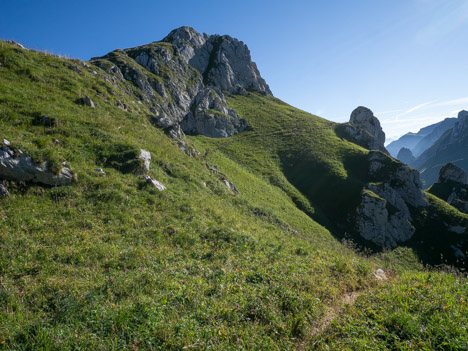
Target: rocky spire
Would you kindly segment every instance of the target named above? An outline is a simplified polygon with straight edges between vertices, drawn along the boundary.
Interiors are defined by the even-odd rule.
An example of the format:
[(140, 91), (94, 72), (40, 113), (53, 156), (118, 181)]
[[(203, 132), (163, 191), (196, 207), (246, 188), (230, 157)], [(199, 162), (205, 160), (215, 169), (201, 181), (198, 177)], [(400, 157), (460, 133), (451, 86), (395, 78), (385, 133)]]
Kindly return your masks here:
[(384, 146), (385, 138), (385, 134), (382, 129), (379, 120), (376, 118), (371, 110), (362, 106), (358, 106), (351, 114), (349, 124), (345, 125), (344, 132), (344, 137), (357, 144), (370, 150), (378, 150), (388, 154), (388, 152)]

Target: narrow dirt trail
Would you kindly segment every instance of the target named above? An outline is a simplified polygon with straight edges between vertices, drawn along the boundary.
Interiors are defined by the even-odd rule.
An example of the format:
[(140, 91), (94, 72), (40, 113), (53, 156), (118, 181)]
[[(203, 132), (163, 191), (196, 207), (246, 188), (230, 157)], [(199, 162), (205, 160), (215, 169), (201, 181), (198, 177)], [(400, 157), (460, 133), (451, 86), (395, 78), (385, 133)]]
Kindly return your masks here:
[(339, 298), (337, 302), (332, 305), (327, 306), (328, 309), (326, 313), (312, 328), (302, 343), (298, 346), (297, 350), (313, 349), (314, 345), (312, 343), (315, 338), (326, 332), (333, 320), (337, 319), (346, 307), (346, 306), (353, 305), (358, 297), (362, 294), (367, 293), (377, 288), (383, 283), (388, 281), (389, 278), (384, 271), (379, 269), (373, 274), (376, 280), (376, 285), (366, 290), (358, 290), (345, 293)]
[(347, 305), (353, 305), (358, 296), (363, 292), (359, 291), (352, 291), (354, 292), (347, 293), (342, 296), (339, 301), (335, 306), (329, 306), (326, 314), (320, 321), (317, 326), (313, 328), (309, 335), (310, 338), (321, 334), (328, 328), (331, 323), (342, 311)]

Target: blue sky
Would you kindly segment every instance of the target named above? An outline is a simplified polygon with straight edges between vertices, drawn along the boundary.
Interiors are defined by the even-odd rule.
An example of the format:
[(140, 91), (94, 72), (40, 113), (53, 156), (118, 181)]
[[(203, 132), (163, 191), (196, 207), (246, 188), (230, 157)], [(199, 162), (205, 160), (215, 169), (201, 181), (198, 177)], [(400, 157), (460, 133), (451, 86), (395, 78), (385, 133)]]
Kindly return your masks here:
[(284, 1), (270, 0), (230, 1), (222, 0), (180, 1), (137, 0), (131, 1), (3, 0), (0, 13), (0, 38), (17, 40), (28, 47), (85, 60), (102, 55), (114, 49), (132, 47), (161, 39), (173, 29), (183, 25), (188, 25), (208, 34), (228, 34), (247, 43), (263, 77), (267, 80), (275, 96), (297, 107), (335, 121), (346, 121), (354, 108), (361, 105), (371, 108), (380, 120), (388, 137), (400, 135), (438, 121), (468, 107), (467, 73), (468, 69), (468, 0), (294, 0)]

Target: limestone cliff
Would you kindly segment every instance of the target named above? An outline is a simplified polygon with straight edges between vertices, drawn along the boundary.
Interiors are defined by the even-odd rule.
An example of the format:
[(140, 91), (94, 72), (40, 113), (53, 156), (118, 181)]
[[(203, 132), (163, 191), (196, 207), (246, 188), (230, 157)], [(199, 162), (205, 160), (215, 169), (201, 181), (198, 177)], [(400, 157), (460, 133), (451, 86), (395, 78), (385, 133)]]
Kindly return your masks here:
[(112, 81), (126, 81), (136, 88), (135, 93), (138, 99), (149, 106), (153, 113), (152, 121), (172, 134), (172, 130), (181, 127), (184, 133), (205, 135), (211, 137), (226, 137), (231, 136), (245, 129), (248, 123), (227, 107), (224, 94), (245, 94), (249, 91), (259, 92), (266, 95), (271, 95), (271, 91), (252, 60), (247, 46), (242, 42), (229, 36), (211, 35), (202, 35), (190, 27), (181, 27), (173, 31), (160, 42), (154, 42), (150, 44), (123, 50), (116, 50), (101, 58), (93, 58), (92, 62), (112, 75)]

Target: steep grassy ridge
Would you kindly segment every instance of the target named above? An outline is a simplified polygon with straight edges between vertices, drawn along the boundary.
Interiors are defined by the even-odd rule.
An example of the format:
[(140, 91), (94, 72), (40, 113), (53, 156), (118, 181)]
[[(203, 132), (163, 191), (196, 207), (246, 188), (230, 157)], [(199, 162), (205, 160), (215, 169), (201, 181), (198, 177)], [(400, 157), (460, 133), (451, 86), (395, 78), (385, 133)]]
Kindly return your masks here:
[[(118, 349), (277, 349), (314, 348), (314, 338), (322, 340), (327, 331), (317, 334), (330, 310), (341, 304), (343, 295), (357, 291), (367, 300), (377, 288), (404, 291), (408, 276), (421, 267), (412, 251), (404, 248), (370, 257), (358, 254), (336, 239), (321, 223), (334, 228), (331, 213), (349, 203), (339, 204), (349, 185), (360, 186), (358, 161), (366, 151), (335, 136), (332, 123), (297, 110), (277, 100), (252, 94), (247, 97), (231, 97), (230, 104), (249, 119), (252, 130), (229, 139), (189, 138), (201, 152), (200, 158), (189, 158), (161, 131), (148, 122), (149, 110), (138, 102), (131, 86), (112, 82), (111, 77), (94, 66), (84, 67), (82, 63), (22, 49), (0, 41), (0, 139), (6, 138), (39, 161), (46, 160), (59, 165), (65, 160), (77, 176), (77, 182), (67, 187), (46, 187), (8, 182), (11, 196), (0, 201), (0, 348), (25, 350)], [(143, 178), (122, 167), (128, 160), (121, 155), (134, 155), (141, 147), (151, 152), (150, 175), (167, 186), (167, 191), (159, 192), (144, 185)], [(455, 282), (447, 273), (433, 273), (440, 278), (427, 283), (431, 289), (453, 289)], [(212, 163), (235, 184), (241, 194), (234, 195), (210, 170)], [(451, 304), (447, 308), (455, 316), (454, 323), (464, 323), (462, 304)], [(393, 279), (379, 283), (372, 274), (376, 268), (384, 268)], [(97, 105), (95, 109), (77, 104), (76, 99), (89, 95)], [(297, 167), (303, 158), (315, 163), (302, 174)], [(55, 122), (46, 125), (38, 123), (45, 114)], [(329, 199), (325, 196), (330, 184), (337, 188)], [(356, 337), (371, 341), (361, 328)], [(407, 312), (419, 319), (420, 309)], [(124, 102), (128, 112), (115, 107)], [(105, 169), (106, 176), (95, 171), (97, 167)], [(393, 297), (383, 294), (381, 300), (388, 301)], [(352, 310), (344, 315), (355, 319)], [(456, 335), (462, 335), (463, 329), (455, 329)], [(456, 284), (467, 284), (461, 277)], [(398, 274), (407, 271), (402, 281)]]

